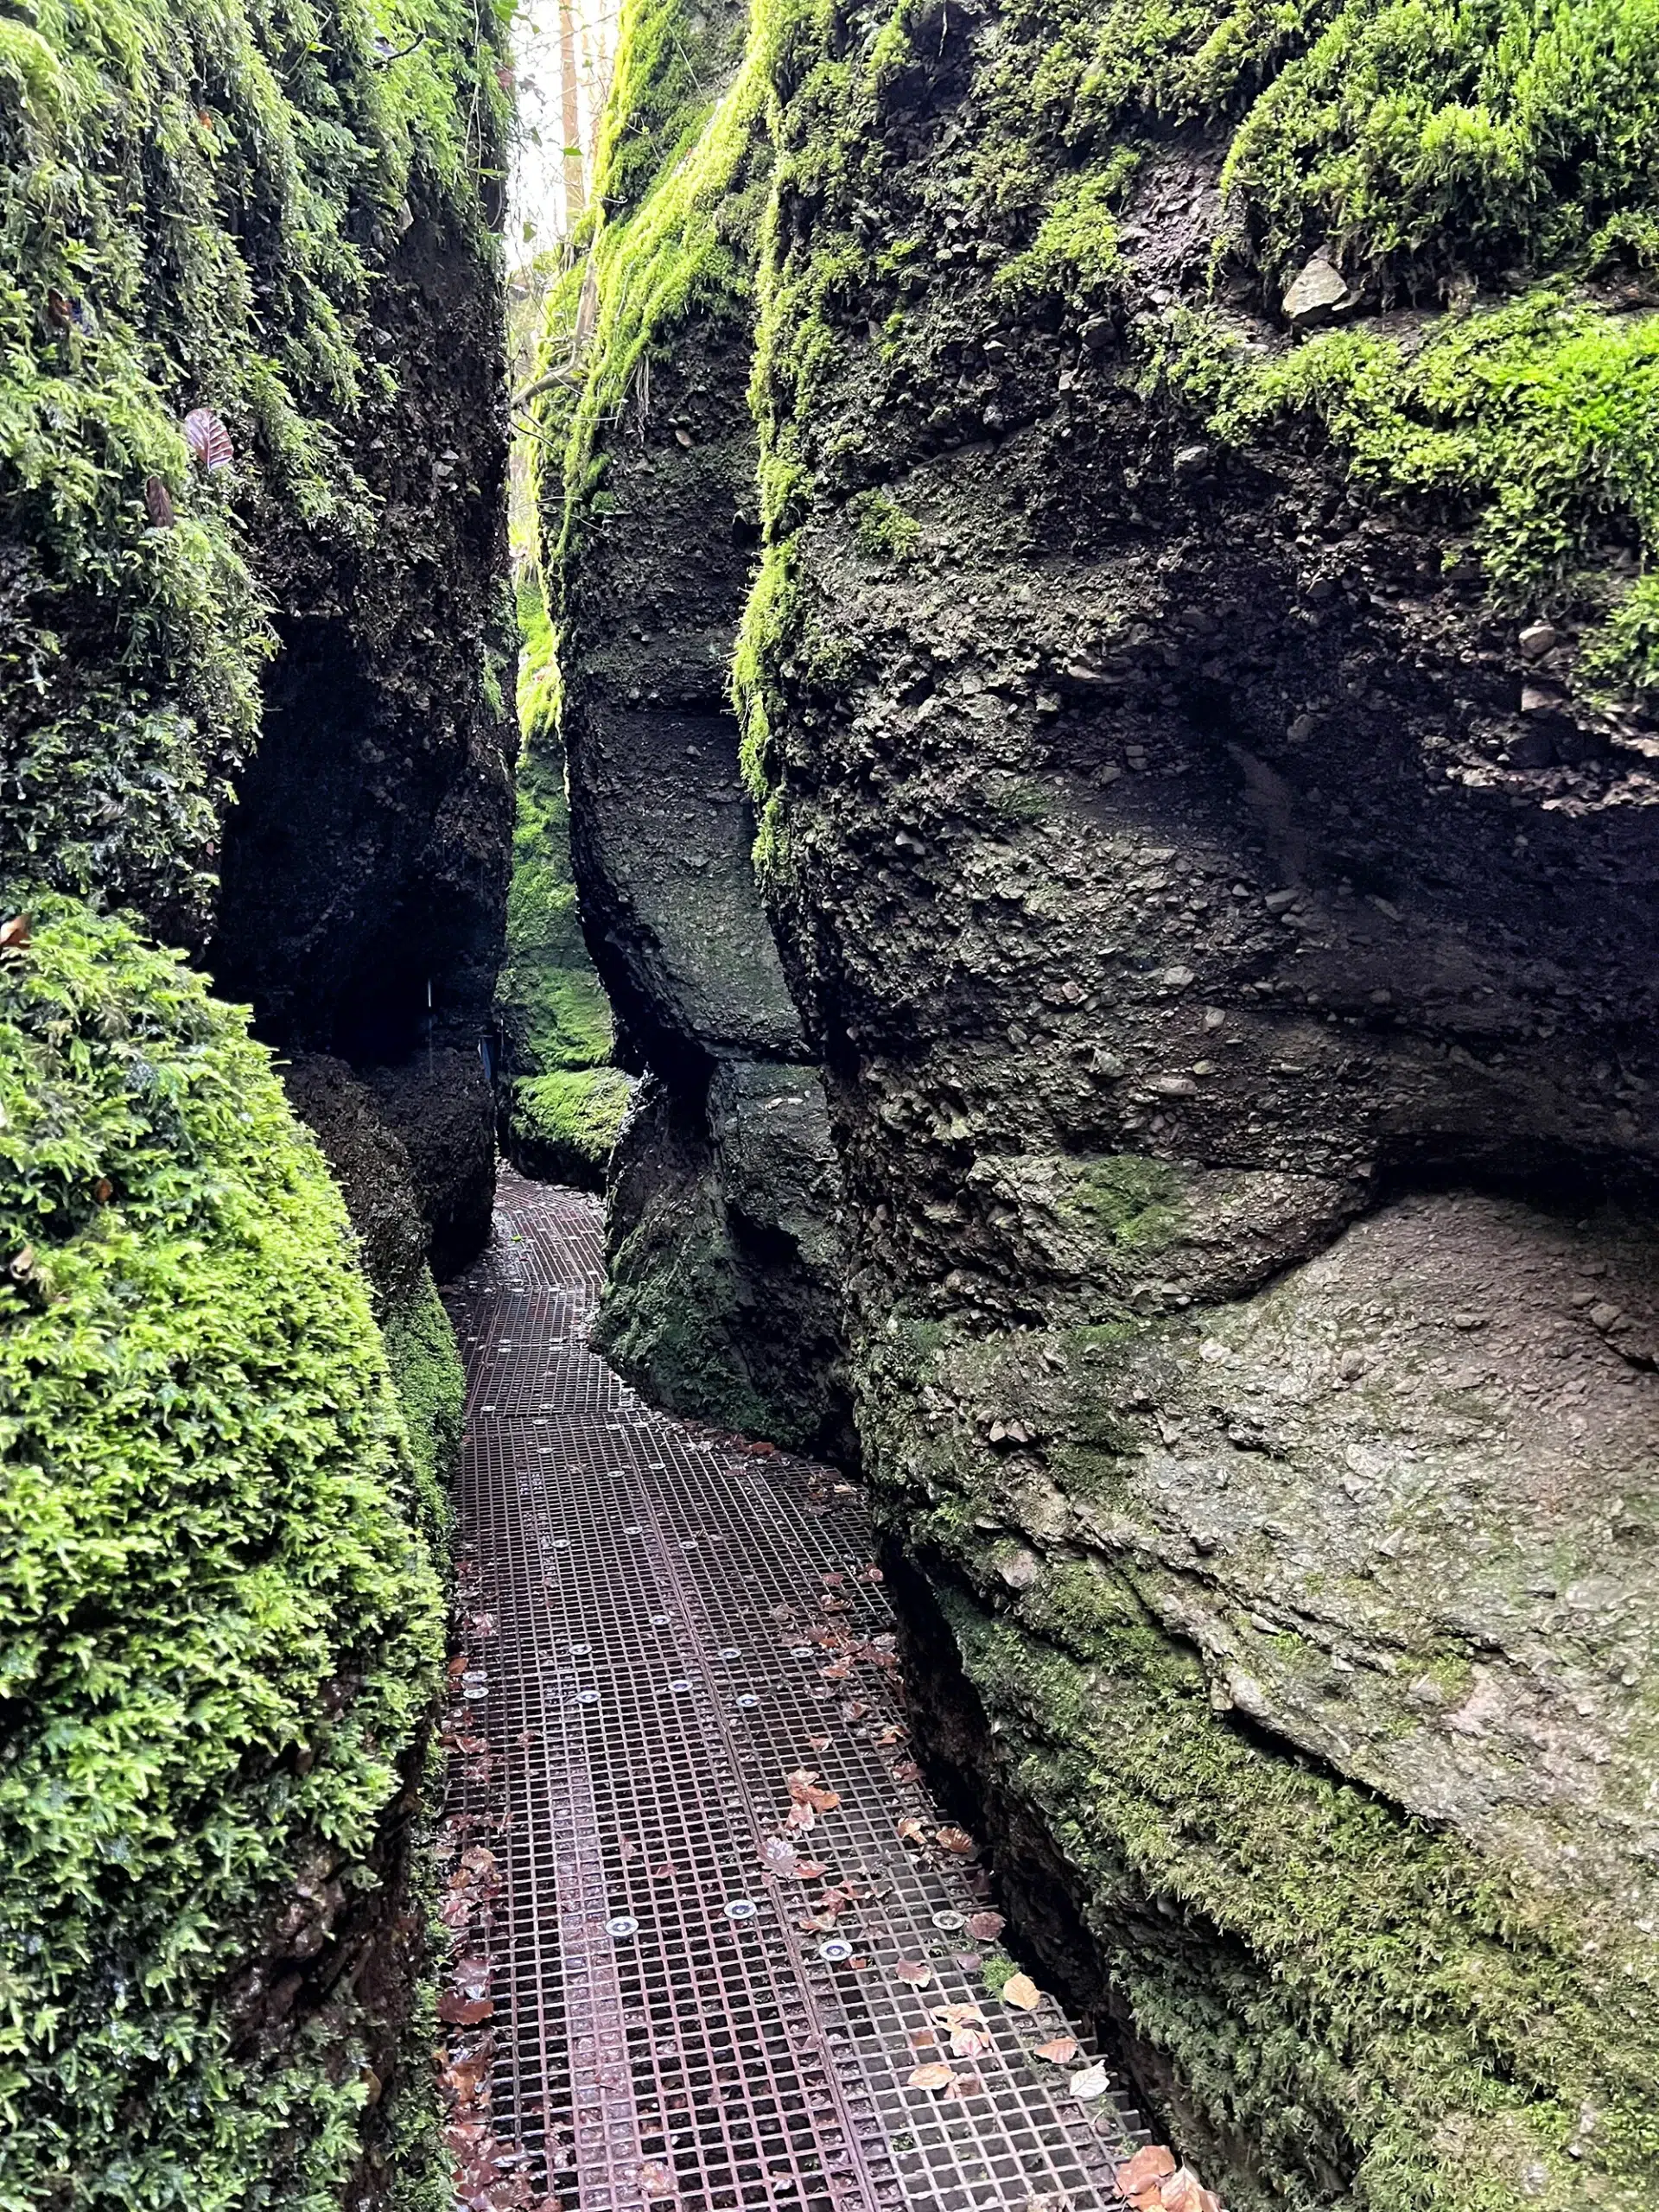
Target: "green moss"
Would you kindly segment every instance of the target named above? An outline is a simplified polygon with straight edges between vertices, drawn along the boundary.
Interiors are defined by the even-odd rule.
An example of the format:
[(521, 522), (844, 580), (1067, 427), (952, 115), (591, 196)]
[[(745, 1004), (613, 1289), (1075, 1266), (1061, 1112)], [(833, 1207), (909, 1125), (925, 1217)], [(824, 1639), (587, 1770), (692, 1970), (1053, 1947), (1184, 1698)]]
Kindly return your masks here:
[(508, 1152), (523, 1172), (601, 1188), (607, 1159), (630, 1093), (629, 1079), (611, 1065), (613, 1027), (609, 1005), (582, 937), (570, 859), (569, 810), (563, 786), (563, 756), (556, 721), (558, 673), (540, 586), (531, 580), (519, 592), (526, 672), (521, 678), (524, 744), (520, 761), (505, 962), (497, 982), (496, 1008), (504, 1041), (508, 1092), (505, 1135)]
[(992, 1998), (1000, 1998), (1007, 1984), (1020, 1970), (1017, 1962), (1005, 1952), (993, 1949), (982, 1958), (980, 1970), (982, 1984)]
[(514, 1082), (511, 1109), (511, 1130), (514, 1150), (539, 1163), (541, 1173), (582, 1184), (602, 1186), (608, 1161), (633, 1093), (632, 1079), (617, 1069), (603, 1067), (556, 1071)]
[[(1202, 2110), (1224, 2114), (1251, 2141), (1255, 2177), (1229, 2190), (1240, 2207), (1349, 2204), (1369, 2212), (1495, 2212), (1518, 2203), (1638, 2205), (1651, 2190), (1659, 2151), (1647, 2088), (1656, 2054), (1641, 1967), (1551, 1902), (1451, 1837), (1217, 1718), (1195, 1656), (1169, 1641), (1137, 1599), (1131, 1573), (1078, 1572), (1046, 1580), (1021, 1603), (1019, 1626), (955, 1599), (950, 1615), (972, 1681), (1002, 1731), (1012, 1786), (1038, 1807), (1065, 1851), (1096, 1940), (1144, 2037), (1163, 2050)], [(1598, 2115), (1581, 2165), (1567, 2155), (1586, 2105)]]
[[(260, 568), (286, 535), (344, 554), (370, 540), (378, 523), (350, 448), (365, 410), (391, 396), (374, 343), (372, 285), (413, 200), (441, 213), (492, 255), (476, 193), (503, 126), (491, 41), (463, 0), (404, 0), (385, 16), (353, 0), (330, 13), (156, 0), (41, 0), (0, 27), (0, 489), (12, 542), (0, 588), (0, 872), (133, 904), (181, 932), (206, 922), (226, 781), (256, 735), (260, 668), (273, 643)], [(181, 422), (199, 404), (219, 410), (236, 445), (233, 467), (205, 478), (190, 464)], [(382, 67), (372, 41), (383, 29), (411, 51)], [(170, 500), (174, 523), (158, 524), (146, 499), (151, 478)]]
[(423, 1527), (436, 1552), (442, 1553), (451, 1519), (447, 1491), (458, 1462), (464, 1421), (465, 1376), (454, 1332), (429, 1270), (423, 1268), (412, 1296), (386, 1314), (381, 1327), (391, 1376), (405, 1423), (418, 1484), (417, 1494)]
[(1142, 306), (1116, 257), (1110, 215), (1141, 154), (1172, 120), (1219, 128), (1225, 149), (1218, 274), (1244, 273), (1274, 306), (1287, 279), (1315, 246), (1329, 251), (1372, 304), (1498, 278), (1529, 296), (1465, 311), (1408, 341), (1372, 334), (1325, 333), (1268, 363), (1179, 308), (1136, 319), (1133, 343), (1188, 397), (1207, 405), (1211, 431), (1248, 445), (1281, 426), (1317, 425), (1363, 491), (1382, 499), (1428, 499), (1449, 526), (1471, 529), (1497, 605), (1605, 614), (1586, 645), (1582, 682), (1601, 697), (1656, 684), (1646, 586), (1609, 609), (1608, 553), (1623, 543), (1650, 563), (1655, 547), (1650, 458), (1659, 437), (1651, 366), (1659, 321), (1588, 306), (1564, 286), (1601, 271), (1652, 268), (1659, 231), (1659, 22), (1644, 0), (1567, 7), (1521, 0), (1319, 0), (1270, 10), (1183, 0), (1022, 7), (983, 87), (991, 118), (975, 150), (981, 204), (1033, 242), (1007, 263), (998, 282), (1018, 294)]
[(920, 537), (920, 524), (887, 493), (874, 489), (856, 495), (849, 505), (849, 518), (854, 521), (859, 548), (873, 559), (902, 564), (914, 556)]
[(1090, 1162), (1078, 1171), (1072, 1199), (1109, 1236), (1116, 1249), (1127, 1255), (1151, 1256), (1179, 1240), (1186, 1230), (1187, 1213), (1179, 1172), (1167, 1163), (1133, 1154), (1121, 1154)]
[(303, 1995), (283, 2026), (243, 2033), (233, 1982), (302, 1874), (364, 1897), (380, 1820), (436, 1685), (443, 1613), (425, 1535), (433, 1503), (399, 1411), (340, 1199), (239, 1011), (216, 1004), (174, 956), (151, 950), (130, 930), (48, 895), (36, 903), (33, 943), (0, 962), (0, 1688), (9, 1721), (0, 1759), (0, 2168), (8, 2203), (221, 2208), (278, 2202), (324, 2212), (354, 2158), (359, 2105), (352, 1999), (337, 1990), (326, 2015)]

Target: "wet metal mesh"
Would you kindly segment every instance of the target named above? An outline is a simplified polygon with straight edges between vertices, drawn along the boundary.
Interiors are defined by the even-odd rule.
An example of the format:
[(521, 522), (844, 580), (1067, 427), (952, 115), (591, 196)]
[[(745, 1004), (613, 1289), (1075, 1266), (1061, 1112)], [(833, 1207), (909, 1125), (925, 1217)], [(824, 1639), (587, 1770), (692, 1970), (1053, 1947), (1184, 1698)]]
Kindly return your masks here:
[[(1054, 2004), (1020, 2017), (986, 1996), (965, 1919), (986, 1903), (984, 1873), (900, 1843), (900, 1818), (938, 1819), (906, 1765), (886, 1598), (868, 1575), (871, 1539), (858, 1493), (824, 1469), (706, 1440), (645, 1408), (585, 1345), (602, 1267), (597, 1202), (503, 1175), (493, 1243), (453, 1300), (470, 1375), (468, 1427), (461, 1489), (462, 1573), (478, 1639), (467, 1656), (466, 1720), (488, 1754), (454, 1763), (448, 1812), (464, 1832), (490, 1835), (501, 1874), (490, 1941), (493, 2123), (550, 2206), (601, 2212), (653, 2204), (703, 2212), (764, 2206), (819, 2212), (1024, 2208), (1033, 2196), (1081, 2211), (1120, 2203), (1111, 2164), (1146, 2139), (1121, 2099), (1081, 2104), (1031, 2047), (1070, 2031)], [(795, 1843), (829, 1870), (810, 1881), (770, 1871), (760, 1853), (791, 1803), (786, 1777), (806, 1768), (841, 1802)], [(962, 2093), (948, 2100), (906, 2083), (918, 2065), (950, 2058), (936, 2007), (978, 2003), (995, 2047), (957, 2068)], [(856, 1891), (830, 1933), (799, 1928), (828, 1884)], [(894, 1974), (901, 1958), (932, 1970), (924, 1988)]]

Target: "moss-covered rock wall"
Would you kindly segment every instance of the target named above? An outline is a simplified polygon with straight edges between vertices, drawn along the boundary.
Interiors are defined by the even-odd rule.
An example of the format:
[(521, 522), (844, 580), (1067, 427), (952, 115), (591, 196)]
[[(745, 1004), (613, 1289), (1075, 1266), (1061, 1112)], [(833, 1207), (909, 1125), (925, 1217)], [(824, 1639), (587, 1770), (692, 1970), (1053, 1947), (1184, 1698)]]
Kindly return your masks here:
[(820, 1081), (762, 911), (749, 859), (755, 823), (741, 778), (727, 670), (760, 536), (754, 432), (746, 396), (753, 349), (753, 265), (770, 159), (740, 10), (639, 10), (625, 28), (600, 157), (597, 216), (582, 235), (543, 336), (538, 489), (570, 810), (571, 850), (587, 939), (615, 1014), (622, 1065), (650, 1077), (619, 1137), (608, 1184), (609, 1278), (599, 1340), (632, 1380), (677, 1409), (817, 1451), (852, 1449), (841, 1338), (836, 1166)]
[[(752, 178), (732, 149), (764, 129), (769, 171), (748, 321), (764, 544), (734, 664), (761, 883), (792, 995), (825, 1074), (842, 1193), (857, 1427), (912, 1624), (912, 1671), (941, 1765), (997, 1831), (1017, 1919), (1049, 1970), (1112, 2018), (1140, 2081), (1232, 2204), (1393, 2211), (1645, 2204), (1659, 2177), (1652, 1539), (1658, 1429), (1653, 1225), (1654, 671), (1649, 629), (1656, 340), (1655, 25), (1646, 7), (1043, 0), (866, 7), (768, 3), (728, 91), (675, 154), (676, 207)], [(730, 295), (666, 286), (654, 344), (688, 358), (731, 327)], [(658, 230), (610, 280), (619, 303), (662, 267)]]
[(504, 1059), (503, 1146), (521, 1173), (602, 1191), (608, 1162), (634, 1086), (614, 1061), (614, 1027), (610, 1006), (583, 938), (572, 864), (564, 758), (558, 722), (558, 670), (538, 562), (530, 559), (518, 591), (524, 648), (519, 688), (521, 748), (517, 780), (517, 816), (506, 930), (506, 956), (499, 978), (496, 1001)]
[[(391, 2145), (423, 2134), (401, 2107), (399, 2034), (419, 1933), (402, 1890), (422, 1741), (442, 1647), (442, 1491), (458, 1440), (461, 1370), (431, 1276), (474, 1249), (488, 1220), (493, 1102), (481, 1061), (505, 896), (512, 753), (503, 609), (498, 219), (505, 107), (493, 18), (429, 0), (394, 10), (29, 3), (0, 14), (0, 1510), (7, 1523), (0, 1618), (0, 2197), (16, 2205), (308, 2205), (379, 2200), (392, 2183)], [(212, 968), (219, 999), (157, 941)]]
[[(360, 1994), (398, 1940), (378, 1908), (409, 1815), (408, 1767), (442, 1657), (442, 1387), (407, 1421), (394, 1389), (344, 1209), (313, 1142), (297, 1128), (265, 1052), (174, 955), (152, 950), (126, 925), (51, 895), (37, 902), (30, 938), (0, 954), (0, 1712), (3, 2188), (19, 2206), (330, 2204), (356, 2163), (371, 2082), (391, 2072), (387, 2023)], [(446, 1357), (436, 1335), (411, 1370)]]

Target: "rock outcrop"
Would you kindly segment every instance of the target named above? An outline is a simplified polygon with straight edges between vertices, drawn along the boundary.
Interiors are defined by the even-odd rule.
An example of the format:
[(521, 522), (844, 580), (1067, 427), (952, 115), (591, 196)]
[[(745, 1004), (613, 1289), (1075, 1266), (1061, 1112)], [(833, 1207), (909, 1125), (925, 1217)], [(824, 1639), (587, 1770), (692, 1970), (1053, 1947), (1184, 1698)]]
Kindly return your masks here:
[[(625, 1373), (676, 1409), (819, 1452), (852, 1449), (841, 1339), (836, 1173), (819, 1077), (761, 907), (750, 858), (755, 823), (741, 772), (728, 682), (732, 645), (759, 546), (755, 440), (747, 403), (753, 302), (740, 257), (695, 215), (648, 247), (629, 236), (628, 213), (645, 190), (626, 165), (631, 130), (619, 124), (611, 187), (600, 183), (615, 228), (601, 228), (590, 250), (628, 293), (600, 316), (587, 367), (593, 381), (621, 395), (611, 419), (576, 417), (582, 465), (543, 492), (557, 618), (573, 861), (586, 938), (616, 1018), (618, 1059), (650, 1077), (619, 1138), (608, 1185), (609, 1279), (598, 1338)], [(728, 10), (698, 32), (691, 48), (714, 75), (734, 67), (735, 12)], [(705, 313), (664, 348), (654, 332), (661, 299), (698, 288)], [(652, 254), (655, 278), (627, 274), (634, 251)], [(556, 319), (550, 343), (569, 346)]]
[[(493, 1101), (479, 1056), (499, 946), (512, 804), (502, 574), (499, 191), (506, 112), (493, 29), (419, 0), (389, 39), (366, 16), (134, 3), (79, 10), (45, 2), (0, 19), (0, 1451), (5, 1461), (0, 1604), (1, 2197), (25, 2205), (378, 2202), (401, 2144), (410, 2203), (443, 2180), (425, 2050), (403, 2051), (422, 1929), (406, 1889), (410, 1833), (443, 1642), (442, 1490), (458, 1440), (461, 1369), (430, 1274), (474, 1249), (487, 1220)], [(277, 1081), (269, 1043), (331, 1156), (357, 1228)]]
[[(762, 130), (774, 166), (754, 259), (764, 552), (735, 658), (761, 879), (791, 993), (824, 1075), (840, 1176), (856, 1427), (912, 1623), (912, 1670), (942, 1768), (988, 1818), (1018, 1918), (1048, 1971), (1113, 2017), (1139, 2080), (1236, 2207), (1637, 2207), (1659, 2182), (1654, 1543), (1659, 1414), (1655, 1205), (1652, 518), (1638, 487), (1655, 430), (1648, 170), (1590, 152), (1643, 137), (1649, 95), (1613, 59), (1635, 16), (1574, 16), (1547, 97), (1544, 31), (1500, 41), (1482, 10), (1452, 5), (1402, 73), (1409, 10), (1336, 7), (1317, 22), (1110, 6), (767, 14), (745, 68), (664, 183), (683, 238), (752, 189)], [(643, 508), (680, 547), (722, 543), (728, 479), (670, 518), (709, 433), (678, 376), (732, 338), (732, 293), (687, 286), (652, 335), (645, 444), (613, 451), (605, 515), (575, 469), (566, 594), (609, 612), (609, 695), (677, 697), (643, 569), (630, 648), (609, 531)], [(588, 850), (652, 826), (627, 773), (588, 784)], [(607, 979), (620, 998), (656, 950), (642, 903), (615, 905)], [(691, 795), (655, 832), (702, 851)], [(673, 1281), (672, 1263), (641, 1249), (632, 1297)], [(600, 256), (618, 315), (638, 270)]]

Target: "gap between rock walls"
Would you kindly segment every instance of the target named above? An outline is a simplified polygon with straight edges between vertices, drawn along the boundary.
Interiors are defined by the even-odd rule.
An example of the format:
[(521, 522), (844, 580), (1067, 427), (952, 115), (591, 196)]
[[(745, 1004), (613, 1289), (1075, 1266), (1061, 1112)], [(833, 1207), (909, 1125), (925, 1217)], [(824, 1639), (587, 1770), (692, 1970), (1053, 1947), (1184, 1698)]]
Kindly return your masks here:
[(0, 18), (0, 2203), (26, 2208), (644, 2206), (1390, 2212), (1625, 2212), (1659, 2194), (1656, 1607), (1659, 1430), (1652, 976), (1659, 696), (1649, 565), (1658, 329), (1650, 21), (1638, 0), (1497, 23), (1471, 0), (1249, 11), (1120, 0), (802, 10), (784, 0), (299, 10), (29, 2)]

